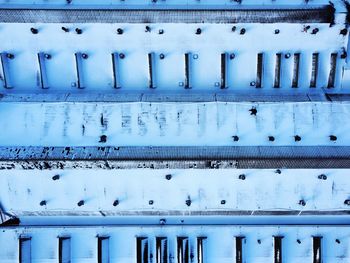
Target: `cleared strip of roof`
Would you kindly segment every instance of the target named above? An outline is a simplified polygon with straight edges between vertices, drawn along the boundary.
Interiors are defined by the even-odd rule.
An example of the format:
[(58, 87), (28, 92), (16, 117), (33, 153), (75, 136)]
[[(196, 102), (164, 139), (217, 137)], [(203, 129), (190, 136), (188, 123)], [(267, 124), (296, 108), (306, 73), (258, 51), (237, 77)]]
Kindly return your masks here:
[[(243, 146), (229, 147), (225, 146), (221, 147), (108, 147), (0, 147), (0, 168), (5, 169), (60, 169), (73, 167), (78, 168), (118, 169), (145, 168), (160, 169), (168, 163), (172, 168), (241, 168), (248, 169), (263, 168), (350, 168), (350, 147), (344, 146), (301, 146), (297, 147), (289, 146)], [(187, 163), (180, 161), (185, 159)]]
[(198, 10), (181, 10), (177, 9), (171, 10), (164, 10), (160, 9), (156, 10), (141, 9), (129, 10), (115, 9), (117, 10), (95, 9), (88, 10), (80, 9), (0, 9), (0, 23), (334, 23), (335, 8), (329, 6), (316, 8), (302, 9), (252, 9), (246, 10), (242, 9), (234, 10), (220, 10), (214, 9)]

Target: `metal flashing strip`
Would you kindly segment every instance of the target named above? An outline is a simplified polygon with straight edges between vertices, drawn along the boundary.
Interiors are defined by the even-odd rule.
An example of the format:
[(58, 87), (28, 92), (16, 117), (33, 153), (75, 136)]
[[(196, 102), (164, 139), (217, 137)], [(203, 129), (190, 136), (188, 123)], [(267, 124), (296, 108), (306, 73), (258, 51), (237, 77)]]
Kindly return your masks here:
[(165, 167), (180, 168), (214, 169), (221, 168), (298, 168), (350, 168), (350, 147), (344, 146), (300, 146), (296, 147), (290, 146), (240, 146), (230, 147), (228, 146), (216, 147), (115, 147), (111, 146), (99, 147), (0, 147), (0, 169), (41, 169), (87, 168), (114, 169), (146, 168), (161, 169)]
[[(349, 220), (350, 210), (344, 211), (328, 211), (322, 212), (313, 211), (309, 212), (297, 211), (282, 211), (279, 213), (272, 211), (236, 211), (232, 212), (228, 211), (202, 212), (187, 214), (176, 214), (158, 212), (150, 213), (143, 211), (138, 214), (134, 213), (122, 214), (120, 213), (110, 214), (106, 212), (105, 216), (95, 214), (95, 215), (79, 212), (56, 215), (53, 213), (50, 215), (32, 214), (34, 215), (20, 215), (20, 227), (35, 226), (86, 226), (127, 225), (162, 225), (165, 220), (167, 226), (184, 225), (246, 225), (274, 226), (279, 225), (297, 225), (301, 226), (312, 225), (349, 225)], [(15, 225), (0, 226), (1, 227), (11, 228)]]
[(208, 9), (203, 10), (195, 9), (192, 10), (188, 9), (183, 10), (177, 9), (159, 10), (142, 9), (128, 10), (118, 9), (114, 10), (96, 9), (88, 9), (90, 10), (79, 9), (0, 9), (0, 23), (334, 23), (335, 8), (328, 6), (324, 7), (305, 9), (252, 9), (246, 10), (242, 9), (234, 10), (226, 10)]
[(47, 92), (37, 93), (0, 93), (0, 102), (106, 102), (165, 102), (212, 102), (216, 101), (233, 102), (299, 102), (336, 100), (334, 101), (350, 101), (350, 94), (330, 94), (320, 91), (311, 93), (293, 92), (288, 93), (277, 90), (273, 92), (269, 92), (258, 90), (250, 90), (249, 93), (237, 92), (231, 92), (227, 90), (223, 90), (222, 92), (214, 93), (197, 92), (187, 89), (185, 93), (180, 91), (175, 93), (158, 91), (156, 92), (125, 92), (119, 91), (114, 93), (110, 92), (103, 93), (91, 92), (62, 93), (51, 93)]

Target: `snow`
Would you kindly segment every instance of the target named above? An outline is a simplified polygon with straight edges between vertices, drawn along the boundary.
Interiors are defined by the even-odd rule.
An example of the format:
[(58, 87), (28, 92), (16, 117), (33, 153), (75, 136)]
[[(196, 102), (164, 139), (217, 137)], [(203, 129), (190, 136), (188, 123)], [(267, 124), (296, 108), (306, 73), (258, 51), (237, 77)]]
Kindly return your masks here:
[[(224, 263), (235, 262), (235, 236), (245, 236), (243, 243), (243, 258), (248, 262), (261, 263), (274, 262), (274, 255), (273, 236), (285, 236), (282, 240), (282, 250), (283, 262), (297, 263), (302, 262), (313, 262), (313, 249), (312, 236), (323, 236), (321, 248), (323, 261), (333, 263), (348, 262), (350, 257), (348, 248), (350, 232), (348, 227), (287, 226), (269, 227), (253, 226), (249, 227), (235, 226), (189, 226), (185, 228), (179, 226), (157, 227), (91, 227), (41, 228), (32, 227), (16, 229), (3, 229), (0, 238), (1, 245), (0, 256), (2, 263), (11, 263), (18, 262), (18, 237), (24, 234), (31, 237), (32, 263), (53, 263), (58, 261), (58, 236), (71, 236), (71, 256), (72, 262), (94, 263), (97, 259), (97, 236), (100, 235), (109, 237), (109, 248), (110, 262), (136, 262), (136, 236), (148, 237), (149, 250), (153, 255), (152, 263), (155, 259), (156, 251), (155, 237), (168, 237), (169, 262), (177, 262), (176, 238), (180, 236), (189, 237), (190, 251), (193, 256), (193, 262), (197, 262), (197, 237), (207, 237), (203, 249), (205, 262), (220, 262)], [(259, 238), (261, 243), (256, 242)], [(338, 238), (340, 243), (335, 242)], [(298, 238), (301, 243), (297, 243)]]
[[(150, 32), (145, 32), (145, 23), (1, 23), (0, 32), (3, 67), (0, 71), (0, 108), (0, 147), (31, 146), (114, 146), (272, 146), (350, 146), (350, 103), (321, 101), (325, 93), (349, 94), (350, 80), (347, 59), (339, 58), (348, 44), (348, 35), (342, 36), (339, 32), (345, 28), (346, 13), (343, 1), (335, 0), (335, 26), (326, 23), (292, 24), (285, 23), (267, 24), (252, 23), (220, 24), (152, 23)], [(168, 237), (169, 263), (177, 262), (176, 237), (188, 237), (193, 261), (197, 263), (197, 237), (204, 237), (204, 262), (235, 262), (235, 237), (244, 235), (243, 256), (245, 262), (274, 262), (273, 236), (283, 236), (282, 247), (283, 262), (313, 262), (312, 236), (322, 236), (322, 261), (327, 262), (348, 262), (350, 258), (349, 206), (343, 202), (350, 199), (350, 182), (347, 169), (243, 169), (237, 169), (228, 164), (222, 169), (188, 169), (189, 163), (182, 163), (184, 169), (165, 169), (162, 163), (157, 169), (128, 167), (129, 163), (123, 164), (126, 169), (98, 169), (100, 159), (87, 170), (83, 163), (77, 168), (67, 165), (67, 169), (33, 169), (28, 159), (28, 169), (19, 169), (20, 165), (0, 171), (0, 212), (19, 217), (21, 226), (0, 228), (0, 263), (13, 263), (19, 260), (19, 238), (27, 236), (32, 263), (56, 263), (59, 258), (58, 237), (71, 237), (71, 262), (97, 262), (97, 236), (108, 236), (110, 262), (136, 262), (136, 237), (147, 237), (151, 254), (148, 262), (156, 261), (156, 237)], [(0, 8), (112, 8), (219, 9), (308, 8), (329, 5), (329, 0), (314, 0), (305, 5), (305, 0), (243, 0), (241, 4), (228, 0), (161, 0), (154, 3), (148, 0), (73, 0), (69, 6), (65, 0), (0, 0)], [(317, 101), (261, 102), (225, 101), (225, 96), (247, 95), (288, 94), (296, 100), (300, 99), (293, 90)], [(142, 97), (157, 95), (166, 97), (169, 92), (180, 97), (186, 92), (187, 98), (199, 98), (200, 102), (145, 102)], [(228, 61), (228, 90), (221, 91), (221, 53), (235, 54), (235, 58)], [(257, 56), (264, 52), (262, 89), (257, 89), (250, 84), (257, 79)], [(190, 73), (193, 89), (185, 90), (185, 53), (192, 53)], [(330, 61), (332, 53), (338, 53), (334, 89), (327, 89), (331, 68)], [(300, 52), (299, 88), (291, 89), (294, 64), (294, 56)], [(118, 61), (117, 72), (121, 87), (115, 90), (112, 53), (125, 53), (125, 58)], [(319, 55), (316, 89), (310, 89), (313, 52)], [(132, 94), (141, 97), (131, 102), (96, 102), (95, 93), (121, 101)], [(276, 56), (281, 53), (281, 88), (274, 89)], [(156, 89), (150, 92), (148, 55), (154, 51), (153, 69)], [(42, 89), (38, 53), (42, 55), (49, 89)], [(75, 53), (86, 53), (89, 58), (80, 60), (79, 71), (84, 90), (79, 88)], [(4, 69), (10, 83), (13, 89), (5, 89)], [(219, 93), (220, 101), (202, 99)], [(38, 102), (25, 102), (27, 95)], [(31, 34), (30, 27), (38, 29), (38, 34)], [(194, 34), (199, 26), (203, 32), (199, 35)], [(125, 32), (121, 35), (116, 34), (118, 27)], [(58, 102), (43, 102), (56, 97)], [(75, 28), (80, 28), (83, 34), (76, 34)], [(69, 28), (70, 32), (63, 32), (62, 26)], [(295, 135), (301, 136), (301, 141), (295, 141)], [(7, 57), (7, 53), (14, 54), (14, 59)], [(66, 102), (81, 96), (81, 100)], [(319, 33), (310, 34), (317, 27)], [(244, 28), (246, 33), (238, 33)]]
[[(234, 93), (241, 90), (247, 92), (256, 89), (249, 84), (257, 79), (257, 53), (264, 52), (262, 92), (277, 90), (273, 86), (276, 58), (277, 53), (282, 53), (281, 74), (281, 90), (286, 92), (291, 91), (294, 62), (294, 53), (300, 53), (300, 67), (298, 91), (306, 92), (310, 90), (312, 54), (319, 53), (319, 70), (315, 89), (327, 88), (330, 69), (330, 61), (331, 53), (338, 53), (334, 91), (341, 92), (348, 92), (348, 85), (342, 86), (342, 69), (346, 60), (339, 58), (343, 48), (347, 47), (348, 38), (338, 34), (344, 26), (345, 14), (336, 14), (337, 24), (331, 27), (327, 24), (308, 24), (312, 27), (307, 33), (303, 32), (304, 24), (258, 24), (254, 23), (236, 24), (237, 32), (232, 32), (232, 24), (151, 24), (151, 32), (145, 32), (145, 24), (109, 24), (91, 23), (77, 24), (5, 23), (1, 25), (0, 36), (2, 43), (1, 52), (12, 53), (15, 57), (6, 61), (13, 90), (2, 89), (2, 93), (46, 93), (78, 92), (75, 52), (87, 53), (88, 58), (82, 61), (82, 79), (85, 93), (94, 91), (122, 96), (121, 92), (128, 91), (143, 92), (149, 90), (149, 76), (148, 53), (155, 52), (155, 60), (156, 92), (177, 91), (185, 90), (182, 85), (185, 81), (185, 53), (189, 52), (193, 54), (191, 71), (192, 91), (200, 91), (206, 93), (220, 91), (221, 73), (221, 53), (235, 54), (235, 58), (228, 61), (228, 91)], [(38, 57), (39, 52), (50, 54), (52, 59), (45, 59), (45, 64), (49, 89), (43, 91), (41, 87)], [(118, 71), (121, 89), (114, 89), (112, 58), (114, 52), (125, 54), (125, 58), (118, 61)], [(31, 34), (30, 27), (38, 28), (39, 34)], [(80, 35), (75, 33), (75, 28), (81, 28), (84, 32)], [(125, 32), (120, 36), (116, 32), (117, 28), (122, 28)], [(203, 30), (201, 35), (194, 34), (199, 26)], [(67, 34), (61, 29), (63, 25), (71, 31)], [(319, 33), (311, 34), (313, 28), (319, 28)], [(247, 32), (241, 36), (239, 32), (243, 27)], [(166, 55), (162, 61), (159, 57), (160, 53)], [(287, 53), (291, 54), (291, 58), (284, 58)], [(160, 29), (164, 29), (164, 34), (158, 34)], [(275, 35), (275, 29), (279, 29), (280, 33)]]
[[(148, 103), (144, 102), (126, 103), (81, 103), (68, 102), (64, 103), (0, 103), (0, 125), (2, 129), (2, 135), (0, 139), (0, 145), (5, 146), (321, 146), (349, 146), (350, 104), (345, 102), (316, 102), (264, 103), (217, 102), (199, 103)], [(107, 135), (106, 143), (101, 142), (101, 135)], [(231, 136), (239, 135), (239, 141), (235, 142)], [(337, 136), (337, 141), (331, 141), (329, 135)], [(301, 141), (295, 142), (295, 135), (301, 136)], [(256, 116), (251, 114), (251, 109), (257, 109)], [(270, 142), (268, 136), (272, 136), (276, 139)]]
[[(26, 215), (55, 215), (89, 215), (101, 215), (99, 210), (108, 216), (113, 215), (134, 215), (151, 212), (178, 216), (183, 213), (202, 212), (216, 213), (246, 211), (250, 213), (262, 211), (310, 211), (314, 212), (331, 211), (335, 212), (348, 209), (344, 201), (350, 198), (350, 183), (346, 175), (348, 170), (334, 169), (283, 169), (279, 175), (275, 170), (235, 169), (216, 169), (212, 170), (204, 169), (157, 169), (96, 170), (92, 169), (68, 169), (64, 170), (5, 170), (1, 172), (0, 183), (3, 187), (0, 197), (1, 203), (5, 211), (19, 216)], [(323, 174), (327, 176), (327, 181), (317, 178)], [(60, 176), (59, 180), (51, 179), (56, 173)], [(81, 200), (85, 201), (83, 207), (76, 204)], [(245, 174), (246, 180), (238, 179), (241, 174)], [(305, 207), (299, 204), (300, 199), (306, 202)], [(167, 173), (172, 175), (171, 181), (166, 179)], [(185, 204), (187, 199), (191, 200), (191, 206)], [(113, 206), (115, 199), (119, 201), (118, 206)], [(46, 200), (46, 205), (40, 206), (42, 200)], [(221, 204), (221, 200), (225, 200), (226, 204)], [(153, 204), (149, 204), (149, 200), (153, 200)]]

